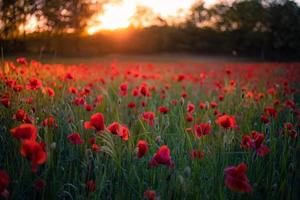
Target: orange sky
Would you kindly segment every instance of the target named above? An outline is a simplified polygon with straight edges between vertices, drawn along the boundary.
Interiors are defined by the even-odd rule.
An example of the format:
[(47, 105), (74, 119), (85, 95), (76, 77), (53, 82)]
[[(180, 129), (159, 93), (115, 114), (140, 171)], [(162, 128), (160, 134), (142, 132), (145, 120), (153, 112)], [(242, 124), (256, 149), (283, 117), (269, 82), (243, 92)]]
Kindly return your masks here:
[[(132, 18), (135, 14), (139, 6), (145, 7), (151, 9), (152, 12), (167, 20), (176, 19), (172, 21), (179, 21), (185, 18), (189, 11), (191, 7), (198, 0), (122, 0), (115, 3), (108, 3), (104, 5), (104, 13), (98, 13), (93, 16), (90, 22), (87, 30), (88, 34), (93, 34), (99, 31), (104, 29), (109, 30), (114, 30), (120, 28), (125, 28), (132, 24)], [(209, 5), (217, 1), (218, 0), (205, 0), (206, 4)], [(148, 21), (143, 21), (143, 27), (152, 23)]]
[[(103, 12), (101, 12), (94, 14), (88, 23), (87, 32), (89, 36), (102, 30), (114, 30), (128, 27), (135, 24), (133, 17), (135, 17), (138, 10), (141, 7), (149, 9), (152, 12), (153, 16), (159, 16), (163, 19), (167, 21), (172, 23), (177, 22), (184, 21), (189, 12), (192, 5), (199, 0), (110, 0), (105, 4), (103, 6)], [(29, 16), (26, 24), (19, 27), (19, 30), (23, 32), (24, 28), (26, 32), (30, 33), (38, 30), (38, 27), (43, 28), (46, 21), (46, 19), (38, 21), (35, 16)], [(139, 25), (143, 26), (143, 27), (155, 24), (154, 18), (149, 18), (145, 19), (138, 16), (137, 18), (141, 20)], [(234, 0), (204, 0), (206, 6), (209, 6), (221, 1), (226, 2), (231, 2)], [(103, 0), (89, 0), (96, 2), (100, 2)], [(300, 0), (296, 0), (296, 2), (300, 2)]]

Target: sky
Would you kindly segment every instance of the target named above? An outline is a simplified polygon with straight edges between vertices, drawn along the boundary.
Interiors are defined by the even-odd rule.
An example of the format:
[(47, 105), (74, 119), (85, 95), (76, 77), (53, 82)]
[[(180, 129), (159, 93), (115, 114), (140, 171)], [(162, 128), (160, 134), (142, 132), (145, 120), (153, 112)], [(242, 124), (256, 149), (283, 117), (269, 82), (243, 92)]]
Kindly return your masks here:
[[(131, 19), (135, 14), (139, 6), (149, 8), (155, 14), (157, 14), (164, 19), (169, 19), (176, 18), (176, 20), (180, 21), (180, 18), (184, 18), (189, 13), (191, 6), (198, 0), (122, 0), (115, 3), (113, 1), (104, 5), (104, 13), (100, 13), (96, 14), (92, 17), (91, 22), (88, 29), (88, 34), (93, 34), (103, 29), (112, 30), (120, 28), (124, 28), (128, 27), (131, 23)], [(206, 4), (210, 5), (216, 2), (218, 0), (205, 0)], [(143, 24), (145, 27), (147, 22), (145, 20), (145, 24)]]
[[(91, 35), (98, 32), (102, 30), (114, 30), (127, 27), (133, 24), (133, 17), (135, 17), (137, 12), (140, 7), (149, 9), (152, 12), (153, 16), (159, 16), (168, 22), (180, 22), (185, 20), (190, 11), (190, 9), (194, 3), (200, 0), (108, 0), (108, 2), (102, 6), (103, 11), (96, 12), (91, 18), (88, 22), (87, 33)], [(41, 28), (46, 20), (37, 20), (37, 18), (33, 16), (30, 16), (25, 25), (19, 27), (21, 31), (25, 29), (28, 32), (34, 32), (39, 25)], [(204, 0), (206, 6), (210, 6), (221, 1), (229, 3), (234, 0)], [(154, 24), (154, 19), (150, 18), (144, 19), (144, 17), (141, 21), (143, 27), (148, 26)], [(90, 0), (96, 2), (100, 2), (104, 0)], [(294, 0), (299, 4), (300, 4), (300, 0)], [(139, 20), (140, 16), (137, 17)]]
[[(190, 10), (193, 4), (200, 0), (108, 0), (110, 2), (104, 5), (104, 13), (96, 13), (91, 19), (88, 27), (87, 32), (91, 35), (102, 30), (113, 30), (121, 28), (126, 28), (132, 24), (132, 18), (135, 14), (139, 6), (145, 7), (150, 9), (154, 14), (158, 15), (167, 21), (178, 22), (184, 21)], [(212, 5), (221, 1), (229, 3), (234, 1), (232, 0), (203, 0), (206, 6), (208, 7)], [(145, 19), (141, 22), (143, 27), (153, 24), (153, 19), (151, 22), (151, 19), (147, 21)], [(300, 4), (300, 0), (295, 0), (296, 2)]]

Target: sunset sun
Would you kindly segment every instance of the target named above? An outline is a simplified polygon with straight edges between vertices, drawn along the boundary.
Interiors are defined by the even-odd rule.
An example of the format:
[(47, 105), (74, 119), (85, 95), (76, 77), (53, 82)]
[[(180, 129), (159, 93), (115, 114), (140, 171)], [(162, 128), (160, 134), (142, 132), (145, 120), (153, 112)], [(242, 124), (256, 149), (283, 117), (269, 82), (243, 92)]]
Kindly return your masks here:
[(100, 12), (95, 14), (89, 22), (89, 25), (87, 29), (87, 33), (91, 35), (101, 30), (114, 30), (122, 28), (126, 28), (130, 26), (135, 21), (132, 21), (132, 17), (136, 14), (137, 8), (140, 6), (150, 9), (156, 15), (165, 19), (179, 17), (188, 13), (195, 0), (185, 0), (184, 5), (181, 0), (167, 0), (163, 1), (151, 0), (123, 0), (116, 3), (112, 2), (113, 3), (108, 3), (103, 6), (103, 10)]

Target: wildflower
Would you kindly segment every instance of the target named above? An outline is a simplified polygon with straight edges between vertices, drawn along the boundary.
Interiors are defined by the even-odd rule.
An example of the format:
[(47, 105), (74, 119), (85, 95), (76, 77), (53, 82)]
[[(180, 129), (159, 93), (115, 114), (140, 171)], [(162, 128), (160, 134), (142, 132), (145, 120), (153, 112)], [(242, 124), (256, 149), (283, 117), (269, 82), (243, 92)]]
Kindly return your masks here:
[(96, 190), (96, 185), (95, 181), (91, 179), (92, 180), (89, 180), (86, 182), (86, 186), (89, 192), (95, 192)]
[(127, 96), (128, 94), (128, 84), (126, 83), (122, 83), (119, 87), (119, 92), (120, 96)]
[(169, 167), (173, 167), (174, 165), (174, 163), (171, 158), (170, 153), (170, 149), (165, 145), (164, 145), (159, 148), (159, 149), (149, 162), (148, 165), (150, 167), (155, 167), (159, 165), (160, 164), (165, 165)]
[(81, 144), (83, 144), (84, 141), (82, 140), (80, 135), (77, 133), (73, 133), (69, 135), (68, 134), (67, 138), (71, 143), (76, 145)]
[(153, 190), (149, 190), (149, 189), (145, 191), (144, 194), (144, 198), (148, 199), (149, 200), (155, 200), (156, 194), (157, 193)]
[(40, 88), (42, 87), (42, 83), (39, 79), (35, 78), (31, 78), (30, 77), (29, 82), (26, 86), (27, 89), (35, 90)]
[(104, 121), (104, 117), (102, 113), (96, 113), (91, 116), (90, 121), (86, 121), (84, 124), (85, 129), (94, 129), (98, 132), (104, 130), (105, 126)]
[(203, 136), (203, 135), (207, 135), (210, 134), (211, 130), (211, 125), (208, 123), (203, 123), (201, 124), (195, 124), (194, 127), (194, 131), (195, 135), (199, 138)]
[(267, 115), (274, 118), (277, 118), (277, 112), (274, 108), (270, 107), (266, 107), (265, 110), (264, 110)]
[(143, 120), (147, 122), (150, 126), (153, 126), (154, 125), (154, 121), (155, 115), (153, 112), (144, 112), (142, 115)]
[(13, 137), (14, 137), (19, 140), (35, 140), (37, 137), (37, 129), (34, 125), (30, 124), (22, 124), (17, 127), (11, 129), (10, 131)]
[(34, 140), (24, 140), (22, 143), (21, 150), (21, 154), (24, 158), (25, 157), (31, 161), (32, 167), (32, 171), (35, 172), (37, 171), (37, 166), (42, 164), (46, 162), (47, 158), (47, 154), (45, 150), (45, 143), (41, 142), (42, 143), (39, 143)]
[(55, 96), (55, 93), (53, 89), (49, 87), (44, 87), (46, 88), (43, 88), (42, 92), (45, 94), (47, 94), (51, 97)]
[(203, 159), (205, 154), (199, 150), (192, 150), (190, 154), (190, 159), (192, 160), (199, 159)]
[(144, 156), (147, 152), (149, 148), (148, 149), (148, 144), (147, 142), (143, 140), (139, 140), (137, 146), (138, 150), (137, 154), (138, 158), (140, 158)]
[(223, 115), (217, 118), (216, 123), (226, 129), (230, 128), (234, 128), (238, 125), (236, 125), (236, 121), (234, 117), (233, 116), (225, 115), (227, 114)]
[(249, 182), (248, 178), (246, 174), (247, 169), (247, 165), (243, 163), (242, 163), (237, 166), (230, 166), (226, 167), (224, 171), (225, 179), (225, 183), (226, 187), (232, 190), (233, 190), (244, 193), (249, 193), (253, 190)]
[(7, 108), (9, 107), (11, 103), (9, 97), (5, 96), (4, 96), (0, 99), (1, 104)]
[(44, 188), (45, 186), (45, 181), (42, 179), (37, 179), (34, 183), (34, 187), (36, 190), (40, 190)]
[(194, 118), (192, 114), (191, 113), (187, 113), (186, 117), (185, 118), (187, 122), (191, 122), (194, 121)]
[(159, 109), (159, 112), (163, 114), (167, 114), (169, 112), (169, 108), (165, 106), (161, 106), (157, 109)]
[(241, 148), (248, 149), (252, 149), (256, 150), (257, 154), (262, 157), (266, 155), (266, 154), (270, 152), (270, 149), (266, 146), (263, 143), (265, 138), (264, 134), (260, 133), (256, 131), (252, 131), (252, 132), (251, 136), (247, 135), (245, 135), (242, 137), (242, 141)]
[(195, 108), (194, 104), (190, 103), (188, 103), (187, 106), (187, 110), (189, 113), (193, 113), (195, 110)]
[(123, 140), (127, 141), (130, 134), (129, 131), (128, 127), (124, 125), (122, 125), (116, 122), (114, 122), (107, 127), (108, 131), (112, 133), (113, 134), (120, 136)]
[(7, 198), (9, 197), (9, 193), (7, 189), (9, 185), (10, 181), (10, 177), (8, 175), (6, 171), (2, 170), (0, 170), (0, 196), (4, 197), (2, 198)]

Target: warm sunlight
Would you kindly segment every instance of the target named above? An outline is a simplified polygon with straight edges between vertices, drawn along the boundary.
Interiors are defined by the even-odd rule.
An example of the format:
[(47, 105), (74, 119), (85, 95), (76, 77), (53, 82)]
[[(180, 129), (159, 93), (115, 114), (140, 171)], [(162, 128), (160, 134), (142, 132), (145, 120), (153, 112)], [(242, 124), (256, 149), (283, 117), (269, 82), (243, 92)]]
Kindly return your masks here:
[(25, 24), (21, 24), (19, 27), (19, 31), (22, 32), (31, 33), (36, 31), (38, 27), (38, 21), (36, 17), (34, 16), (28, 16)]
[(103, 6), (103, 14), (96, 14), (91, 21), (95, 23), (91, 25), (90, 26), (87, 31), (91, 35), (98, 31), (102, 29), (110, 30), (114, 30), (120, 28), (125, 28), (129, 26), (130, 24), (130, 19), (135, 13), (136, 6), (136, 2), (131, 0), (127, 0), (117, 4), (112, 4), (108, 3)]
[(162, 1), (156, 0), (124, 0), (118, 3), (108, 3), (104, 5), (103, 12), (95, 14), (92, 18), (90, 24), (87, 30), (88, 34), (92, 35), (93, 34), (101, 30), (113, 30), (121, 28), (126, 28), (131, 24), (131, 20), (135, 13), (138, 6), (145, 7), (151, 9), (153, 13), (157, 14), (157, 15), (166, 19), (174, 17), (181, 17), (187, 14), (190, 8), (195, 1), (195, 0), (184, 0), (184, 4), (182, 0), (166, 0)]

